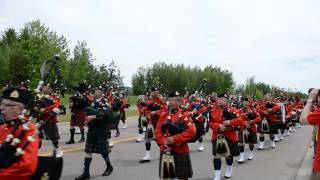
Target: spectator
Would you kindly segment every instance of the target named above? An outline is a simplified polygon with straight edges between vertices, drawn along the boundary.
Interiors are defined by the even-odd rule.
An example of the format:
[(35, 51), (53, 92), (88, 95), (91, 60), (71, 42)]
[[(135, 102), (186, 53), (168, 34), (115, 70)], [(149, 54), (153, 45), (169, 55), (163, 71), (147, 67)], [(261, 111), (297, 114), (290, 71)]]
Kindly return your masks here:
[[(313, 111), (312, 112), (314, 105), (316, 105), (319, 101), (320, 103), (319, 89), (311, 89), (311, 93), (309, 90), (310, 93), (305, 106), (302, 112), (300, 119), (301, 123), (307, 125), (313, 125), (317, 126), (320, 125), (320, 109), (317, 108)], [(320, 172), (320, 146), (319, 141), (315, 144), (316, 148), (315, 157), (313, 163), (313, 170), (316, 172)], [(318, 129), (318, 134), (317, 132), (318, 139), (320, 138), (319, 127)]]

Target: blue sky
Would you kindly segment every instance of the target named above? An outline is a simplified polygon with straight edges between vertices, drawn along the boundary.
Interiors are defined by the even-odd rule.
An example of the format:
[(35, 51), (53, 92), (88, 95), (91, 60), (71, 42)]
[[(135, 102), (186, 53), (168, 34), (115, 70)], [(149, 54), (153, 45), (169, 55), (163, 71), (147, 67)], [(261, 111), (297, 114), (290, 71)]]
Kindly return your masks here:
[(189, 65), (197, 65), (203, 67), (209, 64), (220, 66), (233, 72), (237, 84), (245, 82), (246, 78), (254, 75), (257, 81), (266, 82), (280, 87), (300, 90), (306, 92), (309, 87), (319, 87), (320, 83), (319, 65), (320, 49), (320, 1), (314, 0), (226, 0), (122, 0), (105, 1), (99, 0), (70, 0), (66, 1), (58, 0), (45, 1), (37, 0), (20, 1), (16, 0), (2, 0), (0, 4), (0, 31), (10, 27), (21, 28), (24, 23), (35, 19), (39, 19), (52, 29), (67, 37), (69, 48), (73, 48), (77, 41), (86, 41), (96, 60), (95, 64), (109, 63), (113, 59), (120, 68), (124, 76), (124, 81), (127, 85), (131, 84), (131, 77), (136, 71), (139, 66), (147, 66), (159, 61), (164, 61), (170, 63), (183, 63)]

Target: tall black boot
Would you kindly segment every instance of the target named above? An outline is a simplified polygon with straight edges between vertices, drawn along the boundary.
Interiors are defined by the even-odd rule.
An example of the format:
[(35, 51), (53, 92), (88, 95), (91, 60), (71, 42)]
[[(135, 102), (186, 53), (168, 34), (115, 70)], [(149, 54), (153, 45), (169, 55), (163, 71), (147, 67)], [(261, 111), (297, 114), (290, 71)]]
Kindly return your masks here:
[(70, 139), (67, 143), (66, 141), (66, 144), (74, 144), (75, 143), (74, 140), (75, 129), (73, 128), (74, 129), (70, 129), (70, 134), (71, 134)]
[(113, 169), (113, 165), (112, 167), (109, 157), (109, 154), (105, 154), (107, 155), (103, 155), (103, 157), (106, 163), (107, 168), (106, 169), (102, 175), (103, 176), (108, 176), (112, 173)]
[(84, 128), (79, 130), (81, 131), (81, 138), (78, 143), (86, 142), (85, 141), (84, 132)]
[(82, 180), (89, 179), (90, 177), (89, 168), (90, 170), (90, 164), (92, 160), (92, 158), (85, 158), (84, 164), (84, 168), (83, 173), (79, 176), (74, 179), (77, 180)]

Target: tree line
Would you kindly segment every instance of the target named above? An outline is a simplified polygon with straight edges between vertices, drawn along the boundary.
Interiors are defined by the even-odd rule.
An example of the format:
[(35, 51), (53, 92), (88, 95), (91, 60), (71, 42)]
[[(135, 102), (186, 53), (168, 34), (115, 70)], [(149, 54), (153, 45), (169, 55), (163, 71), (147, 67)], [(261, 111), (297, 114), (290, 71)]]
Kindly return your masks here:
[[(81, 82), (88, 82), (90, 85), (95, 86), (104, 81), (109, 81), (109, 85), (113, 87), (123, 87), (123, 78), (120, 73), (120, 70), (112, 59), (108, 65), (104, 64), (97, 66), (93, 65), (94, 60), (92, 54), (85, 41), (78, 41), (73, 50), (71, 51), (67, 44), (66, 37), (58, 35), (56, 32), (51, 30), (38, 20), (35, 21), (27, 22), (21, 29), (17, 30), (13, 28), (9, 28), (1, 32), (0, 43), (0, 88), (10, 83), (11, 84), (16, 85), (24, 81), (30, 80), (31, 87), (35, 87), (40, 79), (40, 68), (44, 61), (51, 58), (57, 53), (60, 57), (58, 64), (63, 76), (65, 86), (71, 90), (71, 87)], [(49, 81), (54, 83), (54, 78)]]
[[(64, 84), (69, 91), (79, 82), (86, 82), (92, 86), (108, 81), (108, 85), (119, 90), (123, 89), (123, 76), (113, 60), (108, 64), (104, 64), (97, 66), (93, 64), (95, 60), (85, 41), (78, 41), (73, 50), (69, 48), (65, 37), (50, 29), (44, 24), (38, 20), (28, 22), (20, 29), (9, 28), (1, 32), (0, 41), (0, 88), (9, 83), (16, 85), (23, 81), (30, 80), (31, 87), (35, 87), (40, 79), (40, 68), (44, 61), (51, 58), (56, 54), (60, 54), (60, 59), (58, 63), (63, 76)], [(132, 77), (132, 94), (137, 95), (149, 92), (151, 87), (157, 87), (164, 93), (176, 90), (182, 93), (191, 93), (196, 90), (204, 79), (208, 79), (204, 90), (206, 93), (219, 92), (228, 92), (234, 94), (249, 95), (261, 98), (267, 94), (279, 95), (302, 96), (302, 93), (283, 89), (260, 82), (255, 82), (254, 77), (248, 78), (245, 84), (236, 85), (231, 72), (216, 66), (208, 65), (203, 68), (197, 66), (193, 67), (182, 64), (168, 64), (164, 62), (159, 62), (145, 68), (142, 65)], [(53, 82), (54, 78), (49, 80)]]

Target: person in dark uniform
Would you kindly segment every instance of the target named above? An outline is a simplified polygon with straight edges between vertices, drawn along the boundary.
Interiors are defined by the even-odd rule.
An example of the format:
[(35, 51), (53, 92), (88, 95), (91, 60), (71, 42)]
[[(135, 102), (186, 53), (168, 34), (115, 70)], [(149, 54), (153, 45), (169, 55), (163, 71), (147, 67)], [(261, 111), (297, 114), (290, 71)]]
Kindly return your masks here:
[(106, 100), (103, 96), (103, 89), (100, 85), (95, 91), (95, 96), (94, 101), (90, 107), (85, 109), (87, 115), (85, 119), (85, 123), (88, 127), (87, 137), (86, 141), (85, 150), (84, 169), (82, 174), (75, 179), (78, 180), (89, 179), (90, 175), (89, 171), (93, 153), (101, 154), (106, 164), (106, 169), (101, 176), (108, 176), (113, 172), (113, 167), (111, 164), (109, 156), (110, 150), (108, 139), (108, 121), (112, 115), (112, 111), (109, 105)]
[(86, 93), (88, 89), (84, 83), (79, 83), (79, 84), (75, 89), (76, 92), (74, 96), (70, 97), (70, 107), (71, 111), (70, 132), (70, 140), (65, 144), (74, 144), (75, 125), (76, 127), (77, 125), (80, 129), (81, 133), (81, 138), (79, 141), (79, 143), (81, 143), (85, 141), (84, 132), (84, 127), (85, 117), (86, 115), (84, 109), (89, 106), (90, 106), (90, 102), (88, 98)]

